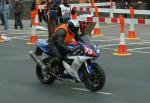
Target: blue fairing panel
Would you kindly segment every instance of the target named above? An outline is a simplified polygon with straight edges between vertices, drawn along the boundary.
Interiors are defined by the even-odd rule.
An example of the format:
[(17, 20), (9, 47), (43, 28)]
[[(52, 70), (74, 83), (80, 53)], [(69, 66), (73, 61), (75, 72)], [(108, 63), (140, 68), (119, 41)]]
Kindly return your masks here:
[(48, 53), (48, 43), (44, 40), (38, 40), (36, 43), (37, 47), (39, 47), (43, 52)]

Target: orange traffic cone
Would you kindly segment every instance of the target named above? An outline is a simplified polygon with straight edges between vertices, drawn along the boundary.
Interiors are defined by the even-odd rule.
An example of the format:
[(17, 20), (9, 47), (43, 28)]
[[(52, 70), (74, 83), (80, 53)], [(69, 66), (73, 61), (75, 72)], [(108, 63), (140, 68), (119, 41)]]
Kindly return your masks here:
[[(92, 30), (92, 35), (95, 36), (101, 36), (102, 34), (99, 24), (100, 23), (96, 23), (96, 24), (93, 31)], [(98, 12), (98, 7), (95, 7), (95, 16), (98, 17), (99, 17)]]
[(38, 39), (38, 36), (36, 34), (36, 28), (33, 24), (32, 27), (32, 33), (29, 39), (29, 43), (28, 41), (27, 44), (32, 45), (34, 45)]
[(136, 33), (134, 28), (134, 24), (130, 24), (130, 28), (129, 29), (127, 38), (128, 40), (132, 40), (139, 39), (138, 37), (137, 39)]
[(120, 42), (118, 47), (117, 52), (113, 53), (113, 55), (122, 56), (127, 56), (132, 54), (130, 53), (128, 53), (128, 52), (125, 39), (124, 26), (124, 19), (121, 15), (120, 18), (120, 22), (121, 26), (120, 31)]
[[(131, 21), (129, 30), (128, 32), (128, 36), (127, 39), (129, 40), (133, 40), (138, 39), (136, 35), (135, 28), (134, 29), (134, 25)], [(130, 11), (131, 20), (134, 18), (134, 10), (131, 6)]]
[(0, 34), (0, 43), (4, 42), (5, 41), (2, 37), (0, 32)]
[(113, 53), (113, 55), (122, 56), (127, 56), (132, 54), (130, 53), (128, 53), (128, 52), (125, 40), (125, 34), (124, 33), (120, 33), (120, 42), (118, 47), (117, 52)]
[(32, 11), (31, 15), (32, 19), (31, 17), (32, 21), (32, 33), (30, 37), (29, 42), (27, 42), (27, 44), (32, 45), (36, 44), (35, 43), (38, 39), (38, 37), (36, 33), (36, 25), (37, 25), (35, 21), (36, 15), (36, 11)]
[(92, 35), (95, 36), (102, 36), (102, 34), (101, 30), (99, 26), (99, 22), (98, 24), (97, 22), (92, 32)]

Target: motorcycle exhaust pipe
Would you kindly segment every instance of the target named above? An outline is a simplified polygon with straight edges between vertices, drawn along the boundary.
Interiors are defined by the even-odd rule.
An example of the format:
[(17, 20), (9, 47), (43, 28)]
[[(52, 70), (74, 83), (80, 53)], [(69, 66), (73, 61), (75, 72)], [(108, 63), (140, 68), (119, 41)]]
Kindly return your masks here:
[(42, 70), (46, 70), (47, 68), (44, 64), (40, 59), (37, 55), (36, 57), (36, 54), (32, 51), (30, 51), (29, 54), (32, 59), (40, 66)]
[[(47, 71), (47, 68), (45, 64), (44, 66), (44, 64), (36, 54), (32, 51), (30, 51), (29, 54), (32, 59), (40, 66), (43, 71)], [(57, 78), (59, 77), (53, 73), (49, 71), (49, 73), (50, 73), (56, 77)]]

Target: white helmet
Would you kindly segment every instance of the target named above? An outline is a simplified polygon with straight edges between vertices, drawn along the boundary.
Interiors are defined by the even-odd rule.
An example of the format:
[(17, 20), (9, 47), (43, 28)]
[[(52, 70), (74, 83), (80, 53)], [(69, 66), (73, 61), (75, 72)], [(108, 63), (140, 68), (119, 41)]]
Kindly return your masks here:
[(78, 32), (80, 27), (79, 22), (75, 19), (71, 20), (70, 19), (67, 23), (67, 26), (69, 30), (73, 33), (77, 34)]

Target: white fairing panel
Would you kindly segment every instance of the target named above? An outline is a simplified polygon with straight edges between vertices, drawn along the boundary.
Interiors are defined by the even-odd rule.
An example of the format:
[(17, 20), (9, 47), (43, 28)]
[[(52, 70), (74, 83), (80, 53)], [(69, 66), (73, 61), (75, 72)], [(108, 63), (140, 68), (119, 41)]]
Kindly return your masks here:
[(77, 81), (81, 82), (81, 81), (78, 75), (78, 71), (77, 71), (73, 69), (71, 69), (70, 65), (69, 65), (64, 61), (63, 60), (63, 64), (68, 73), (74, 77)]
[(64, 60), (63, 63), (63, 64), (68, 73), (74, 77), (77, 81), (81, 82), (81, 81), (78, 75), (78, 71), (81, 66), (87, 59), (91, 59), (93, 57), (79, 56), (69, 56), (68, 59), (73, 59), (74, 60), (72, 64), (72, 65), (67, 64)]

